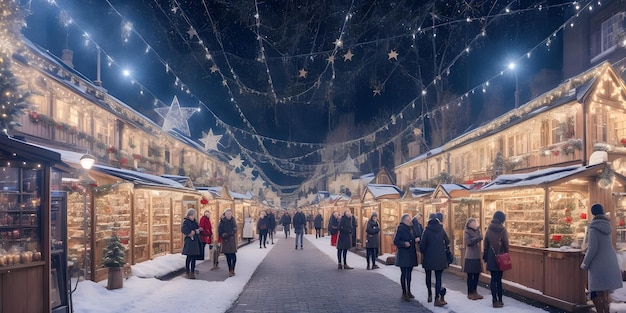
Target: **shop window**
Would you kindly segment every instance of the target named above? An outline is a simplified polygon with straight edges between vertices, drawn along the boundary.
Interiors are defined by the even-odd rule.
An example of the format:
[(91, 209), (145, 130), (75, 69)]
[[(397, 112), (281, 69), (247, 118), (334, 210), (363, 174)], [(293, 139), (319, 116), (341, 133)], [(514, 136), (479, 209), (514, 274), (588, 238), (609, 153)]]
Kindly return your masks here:
[(544, 240), (545, 236), (544, 225), (545, 214), (543, 194), (538, 193), (525, 196), (511, 197), (501, 197), (485, 200), (485, 211), (481, 229), (485, 229), (490, 223), (495, 212), (499, 210), (505, 213), (507, 217), (505, 225), (509, 235), (509, 241), (511, 245), (539, 248), (544, 248)]
[(618, 250), (622, 250), (626, 248), (626, 195), (621, 195), (617, 197), (616, 206), (616, 217), (615, 221), (616, 223), (615, 227), (616, 231), (616, 247)]
[(607, 112), (607, 110), (600, 107), (596, 107), (594, 114), (591, 115), (592, 123), (592, 142), (599, 142), (606, 143), (608, 138)]
[(588, 224), (587, 207), (587, 200), (588, 196), (575, 192), (553, 192), (550, 196), (550, 203), (549, 218), (550, 230), (548, 239), (549, 241), (549, 247), (555, 248), (566, 247), (580, 248), (583, 241), (586, 228)]
[(540, 143), (542, 147), (545, 147), (551, 144), (549, 140), (550, 129), (549, 128), (549, 120), (543, 120), (541, 123), (541, 141)]
[(603, 22), (601, 26), (601, 51), (599, 52), (604, 52), (616, 46), (618, 37), (623, 30), (624, 12), (619, 13), (614, 15)]

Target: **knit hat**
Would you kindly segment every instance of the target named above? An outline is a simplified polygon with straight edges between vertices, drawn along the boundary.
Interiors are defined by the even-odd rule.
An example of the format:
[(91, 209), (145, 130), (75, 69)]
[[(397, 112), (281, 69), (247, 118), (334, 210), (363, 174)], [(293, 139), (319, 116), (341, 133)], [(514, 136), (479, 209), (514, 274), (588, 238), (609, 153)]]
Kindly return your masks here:
[(429, 216), (429, 220), (437, 219), (437, 217), (435, 213), (431, 213)]
[(371, 217), (378, 216), (378, 213), (376, 211), (372, 211)]
[(436, 213), (436, 218), (441, 222), (443, 222), (444, 217), (443, 213), (439, 212)]
[(493, 216), (493, 219), (500, 221), (502, 223), (504, 223), (506, 219), (506, 215), (501, 211), (496, 211)]
[(602, 205), (598, 203), (596, 203), (592, 205), (591, 210), (592, 215), (603, 215), (604, 213), (604, 209)]

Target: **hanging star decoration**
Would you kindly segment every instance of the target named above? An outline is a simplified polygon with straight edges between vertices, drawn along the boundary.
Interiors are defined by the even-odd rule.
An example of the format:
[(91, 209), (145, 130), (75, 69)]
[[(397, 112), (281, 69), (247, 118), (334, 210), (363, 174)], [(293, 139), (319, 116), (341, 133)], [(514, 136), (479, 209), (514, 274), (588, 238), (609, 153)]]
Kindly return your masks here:
[(346, 61), (352, 61), (352, 57), (355, 55), (350, 51), (352, 50), (348, 50), (346, 54), (343, 55), (344, 59), (344, 63)]
[(213, 73), (214, 73), (218, 71), (218, 67), (214, 64), (213, 64), (210, 69), (212, 74)]
[(380, 96), (382, 91), (380, 87), (375, 87), (373, 90), (373, 96), (379, 95)]
[(308, 71), (307, 71), (303, 68), (299, 70), (299, 77), (302, 78), (306, 78), (308, 74)]
[(330, 64), (334, 64), (335, 59), (335, 55), (333, 54), (331, 55), (327, 58), (327, 60)]
[(191, 40), (195, 37), (199, 38), (196, 30), (192, 27), (191, 26), (187, 32), (189, 36), (189, 40)]
[(227, 86), (228, 84), (226, 79), (224, 79), (223, 81), (222, 79), (222, 84), (223, 86)]
[(197, 112), (197, 108), (181, 108), (178, 99), (175, 95), (170, 107), (157, 108), (153, 110), (165, 120), (162, 126), (162, 130), (167, 132), (175, 128), (177, 129), (186, 135), (190, 137), (190, 132), (188, 122), (189, 118), (196, 112)]
[(252, 174), (253, 168), (251, 167), (246, 166), (246, 168), (245, 166), (243, 172), (246, 177), (251, 178), (253, 177), (253, 172)]
[(230, 160), (229, 161), (229, 165), (233, 166), (236, 169), (240, 168), (243, 164), (244, 161), (241, 158), (239, 154), (235, 157), (234, 157)]
[(172, 13), (177, 14), (178, 8), (177, 6), (173, 6), (171, 10), (171, 12), (174, 12)]
[(204, 144), (204, 148), (207, 152), (208, 151), (212, 150), (219, 151), (217, 147), (218, 144), (223, 135), (214, 135), (212, 129), (210, 129), (208, 133), (205, 134), (203, 131), (204, 137), (200, 140)]
[(334, 44), (336, 48), (341, 48), (343, 45), (343, 41), (339, 38), (337, 39), (332, 43)]
[(398, 59), (397, 58), (399, 54), (394, 50), (392, 49), (388, 54), (388, 60), (390, 60), (395, 59), (397, 61)]

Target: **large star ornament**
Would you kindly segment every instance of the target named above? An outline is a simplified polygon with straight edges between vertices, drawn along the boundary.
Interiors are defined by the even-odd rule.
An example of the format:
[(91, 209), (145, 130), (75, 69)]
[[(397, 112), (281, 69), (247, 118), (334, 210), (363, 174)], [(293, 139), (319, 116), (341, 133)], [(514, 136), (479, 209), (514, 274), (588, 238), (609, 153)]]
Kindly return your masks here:
[(223, 135), (214, 135), (212, 129), (210, 129), (208, 133), (207, 132), (201, 140), (201, 141), (204, 145), (204, 149), (207, 151), (212, 150), (219, 151), (217, 147), (218, 144)]
[(388, 60), (393, 60), (394, 58), (397, 62), (398, 59), (397, 58), (399, 55), (396, 51), (392, 49), (388, 54)]
[(170, 107), (156, 108), (155, 111), (157, 113), (165, 120), (162, 126), (162, 130), (167, 132), (175, 128), (183, 133), (188, 136), (190, 136), (190, 132), (188, 122), (189, 118), (196, 112), (197, 112), (197, 108), (181, 108), (178, 100), (175, 95)]
[(253, 176), (253, 168), (251, 167), (246, 166), (243, 171), (244, 175), (248, 178), (252, 178)]
[(241, 158), (239, 154), (235, 157), (234, 157), (230, 160), (229, 161), (229, 165), (233, 166), (236, 169), (240, 168), (243, 164), (244, 161)]

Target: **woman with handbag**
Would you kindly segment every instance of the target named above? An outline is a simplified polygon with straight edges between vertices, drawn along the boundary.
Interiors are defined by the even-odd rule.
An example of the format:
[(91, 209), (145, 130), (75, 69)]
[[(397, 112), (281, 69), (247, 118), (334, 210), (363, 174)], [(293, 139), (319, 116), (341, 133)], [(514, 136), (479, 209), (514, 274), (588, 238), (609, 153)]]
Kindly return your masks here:
[(406, 301), (410, 301), (410, 299), (415, 298), (411, 292), (411, 282), (413, 267), (418, 266), (415, 237), (416, 239), (410, 214), (403, 214), (401, 218), (401, 222), (398, 226), (394, 238), (393, 243), (397, 248), (395, 261), (395, 265), (401, 268), (401, 274), (402, 300)]
[(435, 298), (434, 305), (440, 307), (448, 304), (445, 300), (446, 288), (442, 288), (442, 276), (443, 270), (447, 269), (449, 264), (448, 256), (445, 249), (449, 246), (450, 242), (442, 224), (443, 216), (441, 213), (433, 214), (429, 215), (429, 220), (422, 236), (419, 246), (420, 251), (423, 256), (422, 265), (425, 271), (426, 277), (426, 284), (428, 292), (428, 302), (432, 302), (432, 271), (435, 271)]
[(482, 295), (478, 294), (477, 287), (480, 274), (482, 270), (480, 244), (483, 238), (475, 218), (469, 218), (466, 223), (466, 226), (464, 232), (465, 258), (463, 267), (463, 271), (467, 274), (467, 288), (468, 292), (467, 297), (471, 300), (478, 300), (483, 299)]
[(497, 260), (504, 254), (508, 257), (509, 247), (509, 243), (507, 230), (503, 225), (506, 219), (506, 215), (501, 211), (496, 211), (490, 224), (487, 229), (484, 241), (483, 260), (486, 264), (486, 269), (490, 271), (491, 275), (491, 279), (490, 283), (492, 298), (492, 304), (494, 308), (502, 308), (504, 305), (502, 299), (503, 293), (502, 278), (504, 270)]

